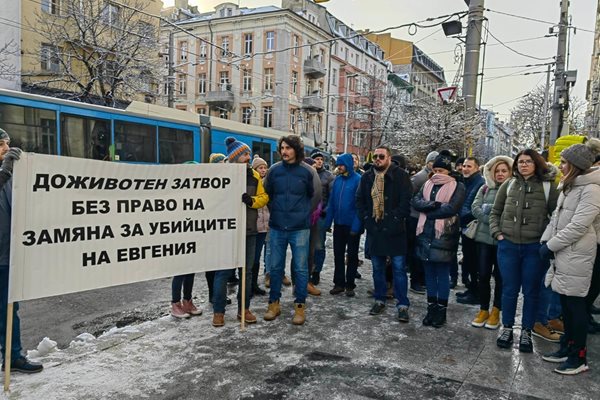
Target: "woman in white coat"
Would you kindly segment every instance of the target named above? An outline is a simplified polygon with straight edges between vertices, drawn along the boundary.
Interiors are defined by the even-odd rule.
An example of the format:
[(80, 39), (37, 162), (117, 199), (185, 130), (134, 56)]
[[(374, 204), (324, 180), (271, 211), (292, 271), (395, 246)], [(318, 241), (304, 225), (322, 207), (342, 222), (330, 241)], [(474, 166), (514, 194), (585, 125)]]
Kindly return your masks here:
[(562, 174), (558, 204), (542, 237), (541, 258), (555, 259), (546, 276), (546, 285), (551, 286), (552, 290), (560, 295), (565, 329), (560, 348), (557, 352), (542, 356), (545, 361), (561, 363), (554, 371), (566, 375), (574, 375), (588, 370), (586, 355), (587, 350), (586, 346), (588, 318), (585, 298), (589, 290), (597, 248), (598, 236), (600, 232), (600, 168), (592, 168), (596, 154), (600, 152), (600, 141), (592, 138), (588, 143), (572, 145), (561, 153), (560, 167)]

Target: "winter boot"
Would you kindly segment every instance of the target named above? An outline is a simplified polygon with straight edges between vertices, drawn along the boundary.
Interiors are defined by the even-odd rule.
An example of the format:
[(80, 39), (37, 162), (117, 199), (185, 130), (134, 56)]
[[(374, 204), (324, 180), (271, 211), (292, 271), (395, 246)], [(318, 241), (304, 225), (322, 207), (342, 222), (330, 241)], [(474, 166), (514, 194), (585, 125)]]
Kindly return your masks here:
[(197, 316), (202, 315), (202, 310), (197, 308), (193, 303), (191, 299), (189, 300), (185, 300), (185, 298), (182, 302), (182, 308), (184, 312), (189, 314), (192, 316)]
[(271, 274), (267, 273), (265, 275), (265, 286), (266, 288), (270, 288), (270, 275)]
[(303, 325), (305, 321), (305, 304), (301, 303), (295, 303), (294, 306), (295, 311), (294, 316), (291, 322), (295, 325)]
[(315, 287), (312, 283), (309, 282), (307, 286), (307, 293), (313, 296), (319, 296), (321, 295), (321, 291)]
[(439, 328), (446, 324), (446, 316), (447, 306), (442, 305), (438, 304), (437, 308), (432, 320), (432, 326), (435, 328)]
[(474, 319), (471, 323), (472, 327), (477, 327), (479, 328), (484, 326), (489, 318), (489, 314), (488, 310), (480, 310)]
[(500, 309), (496, 307), (493, 307), (488, 319), (486, 323), (485, 324), (485, 328), (494, 330), (499, 328), (500, 324)]
[[(246, 309), (244, 313), (244, 317), (245, 323), (249, 324), (253, 324), (257, 322), (257, 319), (255, 315), (248, 309)], [(241, 312), (242, 311), (238, 310), (237, 319), (241, 321)]]
[(224, 321), (224, 314), (222, 313), (214, 313), (213, 316), (212, 325), (215, 327), (220, 327), (224, 326), (225, 322)]
[(437, 303), (429, 303), (427, 309), (427, 313), (422, 322), (424, 327), (425, 326), (431, 326), (433, 321), (433, 318), (437, 311)]
[(176, 318), (189, 318), (190, 316), (191, 315), (184, 310), (181, 302), (171, 303), (171, 315)]
[(279, 300), (276, 301), (268, 304), (268, 311), (266, 312), (264, 316), (264, 320), (269, 321), (275, 320), (281, 313)]

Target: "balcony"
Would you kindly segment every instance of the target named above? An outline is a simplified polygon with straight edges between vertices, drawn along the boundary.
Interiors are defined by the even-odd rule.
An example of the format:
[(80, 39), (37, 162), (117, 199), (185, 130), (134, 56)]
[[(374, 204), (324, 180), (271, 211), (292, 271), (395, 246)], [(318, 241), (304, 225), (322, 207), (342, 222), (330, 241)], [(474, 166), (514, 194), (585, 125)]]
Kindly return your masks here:
[(223, 90), (214, 91), (210, 91), (206, 93), (205, 101), (209, 107), (214, 108), (221, 108), (229, 110), (233, 109), (234, 103), (234, 94), (231, 89), (231, 85), (227, 85)]
[(324, 111), (323, 100), (318, 93), (313, 93), (313, 94), (303, 97), (302, 102), (302, 109), (309, 111), (316, 112), (320, 112)]
[(326, 75), (326, 70), (325, 65), (316, 59), (312, 58), (304, 60), (304, 74), (308, 77), (312, 79), (318, 79)]

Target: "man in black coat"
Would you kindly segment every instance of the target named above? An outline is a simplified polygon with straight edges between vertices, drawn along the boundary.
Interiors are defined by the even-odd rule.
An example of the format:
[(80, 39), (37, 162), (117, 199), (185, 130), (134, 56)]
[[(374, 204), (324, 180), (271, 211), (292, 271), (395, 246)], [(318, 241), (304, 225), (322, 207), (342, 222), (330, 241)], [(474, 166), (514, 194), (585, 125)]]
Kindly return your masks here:
[(409, 322), (408, 308), (410, 304), (407, 295), (408, 283), (406, 269), (407, 240), (406, 221), (410, 214), (410, 201), (412, 194), (412, 185), (407, 173), (391, 161), (391, 150), (385, 146), (380, 146), (374, 151), (372, 168), (363, 174), (356, 196), (356, 203), (359, 216), (366, 230), (368, 247), (373, 267), (374, 293), (375, 302), (370, 311), (371, 316), (383, 313), (386, 299), (386, 282), (385, 278), (386, 258), (390, 258), (393, 268), (394, 292), (397, 303), (398, 320), (402, 322)]

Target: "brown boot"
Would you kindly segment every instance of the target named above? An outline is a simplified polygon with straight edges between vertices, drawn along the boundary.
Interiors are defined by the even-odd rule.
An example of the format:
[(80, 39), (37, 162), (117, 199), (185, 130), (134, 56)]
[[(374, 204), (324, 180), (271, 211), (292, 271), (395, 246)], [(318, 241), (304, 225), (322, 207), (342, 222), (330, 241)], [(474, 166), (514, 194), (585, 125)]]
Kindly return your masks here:
[(224, 314), (222, 313), (214, 313), (213, 316), (212, 325), (215, 327), (220, 327), (224, 326), (225, 322), (224, 321)]
[(266, 273), (265, 278), (265, 286), (266, 288), (270, 288), (270, 274), (268, 273)]
[(275, 320), (281, 313), (279, 300), (268, 304), (268, 311), (266, 312), (264, 316), (264, 320), (269, 321)]
[(558, 318), (556, 319), (548, 320), (548, 327), (553, 331), (560, 334), (564, 334), (564, 324), (562, 320)]
[(292, 285), (292, 283), (290, 279), (286, 276), (284, 275), (282, 282), (282, 283), (284, 286), (288, 286), (288, 287)]
[[(255, 315), (248, 309), (246, 309), (244, 314), (245, 318), (245, 323), (249, 324), (253, 324), (257, 322), (257, 319)], [(241, 321), (241, 314), (242, 313), (238, 312), (237, 318)]]
[(312, 283), (309, 282), (307, 286), (307, 293), (313, 296), (319, 296), (321, 295), (321, 291), (315, 287)]
[(294, 305), (295, 311), (295, 313), (292, 322), (295, 325), (303, 325), (305, 321), (305, 304), (304, 304), (299, 303)]

